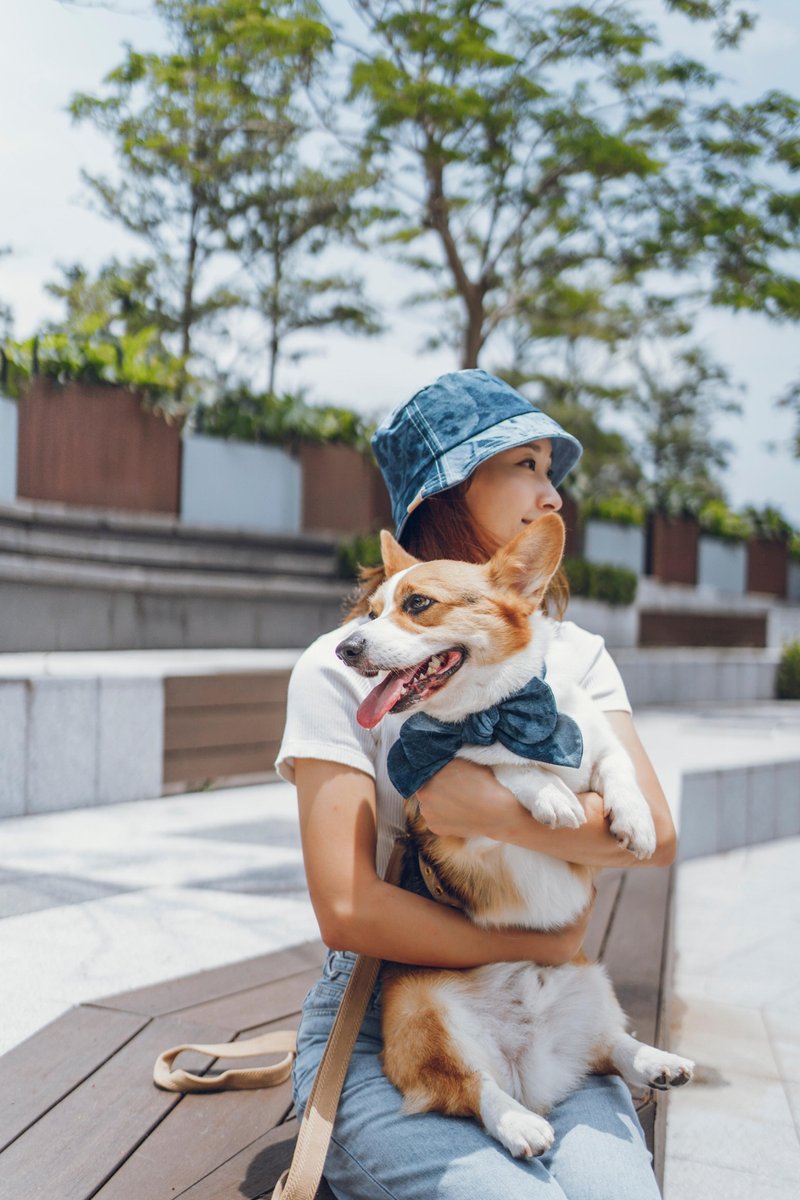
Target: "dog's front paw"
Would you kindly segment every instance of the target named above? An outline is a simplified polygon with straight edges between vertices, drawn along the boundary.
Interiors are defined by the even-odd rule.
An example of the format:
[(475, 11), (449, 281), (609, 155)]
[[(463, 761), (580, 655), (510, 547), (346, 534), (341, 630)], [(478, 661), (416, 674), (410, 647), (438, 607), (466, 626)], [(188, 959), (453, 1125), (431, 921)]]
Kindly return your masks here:
[(630, 851), (637, 859), (644, 860), (652, 856), (656, 848), (656, 833), (652, 815), (646, 801), (641, 793), (635, 792), (628, 796), (615, 794), (613, 802), (607, 812), (610, 830), (622, 847)]
[(531, 802), (531, 811), (536, 820), (551, 827), (579, 828), (586, 820), (586, 814), (578, 797), (561, 781), (554, 781), (543, 784), (537, 791)]
[(542, 1154), (552, 1146), (555, 1138), (555, 1133), (548, 1121), (532, 1112), (518, 1111), (509, 1111), (500, 1116), (495, 1133), (498, 1138), (515, 1158), (531, 1158)]

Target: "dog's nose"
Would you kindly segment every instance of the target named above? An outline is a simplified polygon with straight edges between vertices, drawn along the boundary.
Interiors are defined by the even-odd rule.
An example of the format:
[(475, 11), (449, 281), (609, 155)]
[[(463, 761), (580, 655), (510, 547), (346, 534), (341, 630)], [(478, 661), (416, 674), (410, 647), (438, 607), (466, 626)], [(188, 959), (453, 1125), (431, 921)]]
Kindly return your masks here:
[(351, 634), (348, 638), (341, 642), (336, 648), (336, 653), (339, 658), (348, 665), (356, 665), (363, 655), (366, 644), (366, 640), (363, 635), (355, 634)]

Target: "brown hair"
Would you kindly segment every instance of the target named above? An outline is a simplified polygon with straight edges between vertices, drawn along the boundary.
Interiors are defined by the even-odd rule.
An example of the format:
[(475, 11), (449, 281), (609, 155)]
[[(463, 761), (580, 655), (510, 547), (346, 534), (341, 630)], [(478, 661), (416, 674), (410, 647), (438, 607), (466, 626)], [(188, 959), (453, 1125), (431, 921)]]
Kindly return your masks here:
[[(428, 498), (411, 514), (404, 528), (400, 542), (409, 553), (423, 561), (445, 559), (476, 563), (486, 563), (500, 547), (488, 531), (477, 525), (467, 509), (465, 498), (471, 482), (469, 478), (453, 487)], [(348, 621), (367, 612), (369, 599), (385, 578), (384, 565), (360, 567), (357, 587), (343, 621)], [(569, 600), (569, 586), (563, 569), (559, 568), (550, 583), (543, 605), (544, 612), (562, 620)]]

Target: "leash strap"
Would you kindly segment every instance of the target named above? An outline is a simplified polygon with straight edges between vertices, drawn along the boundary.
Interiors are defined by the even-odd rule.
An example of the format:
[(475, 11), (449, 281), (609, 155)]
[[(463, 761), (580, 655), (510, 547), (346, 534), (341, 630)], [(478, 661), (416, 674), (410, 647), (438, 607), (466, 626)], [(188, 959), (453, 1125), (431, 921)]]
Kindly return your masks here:
[[(341, 1093), (355, 1042), (382, 964), (380, 959), (359, 954), (345, 990), (320, 1062), (304, 1113), (290, 1167), (282, 1174), (272, 1194), (272, 1200), (314, 1200), (322, 1175)], [(295, 1035), (293, 1031), (277, 1031), (263, 1036), (234, 1043), (211, 1045), (182, 1045), (161, 1053), (154, 1066), (154, 1083), (163, 1089), (181, 1092), (209, 1092), (227, 1089), (250, 1089), (278, 1085), (289, 1077), (295, 1055)], [(210, 1079), (171, 1067), (175, 1059), (184, 1050), (198, 1051), (216, 1057), (233, 1058), (262, 1053), (285, 1052), (285, 1058), (273, 1066), (262, 1068), (232, 1069)], [(388, 883), (399, 884), (407, 839), (401, 837), (395, 841), (385, 878)]]

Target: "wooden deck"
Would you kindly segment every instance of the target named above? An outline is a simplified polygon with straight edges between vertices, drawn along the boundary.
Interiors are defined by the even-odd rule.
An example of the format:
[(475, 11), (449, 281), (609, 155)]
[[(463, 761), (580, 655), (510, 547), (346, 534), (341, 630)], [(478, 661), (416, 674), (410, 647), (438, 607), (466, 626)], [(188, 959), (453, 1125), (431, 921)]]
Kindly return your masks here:
[[(317, 975), (324, 951), (320, 943), (309, 944), (76, 1007), (0, 1059), (0, 1196), (21, 1200), (242, 1200), (270, 1197), (276, 1178), (288, 1163), (296, 1131), (288, 1083), (271, 1090), (183, 1096), (155, 1089), (150, 1075), (158, 1052), (181, 1042), (223, 1042), (297, 1024), (302, 998)], [(650, 869), (603, 873), (587, 944), (588, 954), (604, 958), (638, 1037), (667, 1045), (670, 967), (671, 870)], [(637, 1102), (660, 1180), (663, 1172), (665, 1096), (654, 1093)], [(207, 1060), (184, 1055), (180, 1064), (200, 1072), (213, 1065)], [(332, 1198), (324, 1185), (318, 1196)]]

